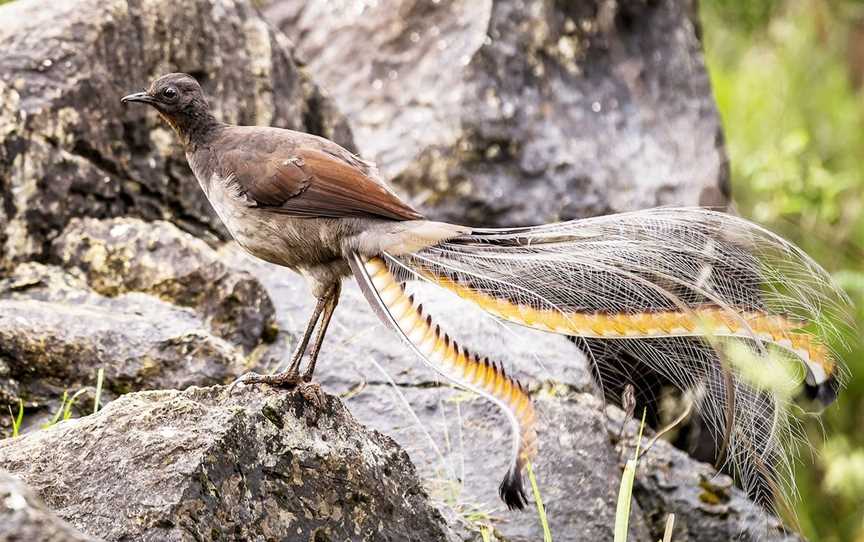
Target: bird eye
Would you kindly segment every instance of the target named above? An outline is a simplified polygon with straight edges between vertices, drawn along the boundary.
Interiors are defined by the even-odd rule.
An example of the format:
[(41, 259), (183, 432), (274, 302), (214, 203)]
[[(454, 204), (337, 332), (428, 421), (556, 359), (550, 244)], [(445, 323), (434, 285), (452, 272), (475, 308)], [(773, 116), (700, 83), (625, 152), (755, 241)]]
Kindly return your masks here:
[(163, 97), (167, 98), (167, 99), (171, 100), (177, 97), (177, 90), (172, 87), (166, 87), (162, 92)]

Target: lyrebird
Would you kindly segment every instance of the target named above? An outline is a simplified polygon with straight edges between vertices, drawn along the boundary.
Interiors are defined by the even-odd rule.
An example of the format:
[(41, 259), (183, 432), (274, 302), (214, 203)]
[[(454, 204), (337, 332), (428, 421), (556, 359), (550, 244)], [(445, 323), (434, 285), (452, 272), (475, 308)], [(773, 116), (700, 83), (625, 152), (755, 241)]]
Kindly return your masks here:
[[(656, 209), (546, 225), (509, 229), (480, 229), (426, 220), (385, 185), (374, 166), (327, 139), (284, 129), (227, 125), (216, 120), (198, 83), (189, 75), (176, 73), (159, 77), (146, 91), (123, 97), (123, 101), (151, 104), (180, 136), (191, 168), (210, 202), (236, 241), (252, 255), (302, 273), (318, 301), (288, 370), (276, 375), (247, 375), (242, 381), (295, 386), (311, 379), (322, 342), (338, 301), (343, 277), (354, 275), (374, 310), (427, 363), (447, 378), (498, 403), (513, 424), (512, 462), (499, 491), (509, 507), (525, 506), (521, 470), (537, 450), (535, 415), (530, 395), (496, 363), (466, 348), (440, 327), (406, 289), (408, 280), (425, 281), (450, 291), (499, 318), (539, 330), (581, 338), (589, 352), (598, 345), (617, 343), (646, 366), (680, 389), (698, 391), (700, 410), (745, 488), (765, 500), (777, 497), (786, 475), (787, 397), (742, 379), (740, 365), (771, 367), (790, 359), (801, 361), (808, 391), (823, 403), (830, 403), (839, 391), (840, 371), (824, 341), (835, 318), (842, 318), (848, 302), (821, 267), (785, 240), (746, 220), (698, 208)], [(316, 326), (319, 330), (311, 349), (308, 367), (301, 375), (300, 364)]]

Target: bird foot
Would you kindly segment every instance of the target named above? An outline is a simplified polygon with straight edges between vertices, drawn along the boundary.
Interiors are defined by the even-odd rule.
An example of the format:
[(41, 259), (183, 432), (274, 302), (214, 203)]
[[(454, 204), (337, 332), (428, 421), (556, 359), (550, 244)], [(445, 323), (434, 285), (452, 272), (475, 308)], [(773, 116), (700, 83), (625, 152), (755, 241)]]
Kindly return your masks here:
[(296, 389), (301, 395), (306, 400), (320, 409), (324, 403), (324, 396), (319, 384), (311, 381), (311, 375), (305, 374), (302, 375), (296, 372), (290, 371), (283, 372), (270, 375), (262, 375), (257, 373), (251, 372), (244, 374), (229, 385), (228, 393), (231, 394), (237, 385), (263, 384), (282, 389)]
[(305, 382), (303, 378), (299, 373), (292, 371), (287, 371), (270, 375), (263, 375), (253, 372), (246, 373), (234, 381), (231, 385), (232, 389), (236, 385), (241, 384), (245, 385), (254, 384), (265, 384), (274, 387), (286, 389), (292, 389)]

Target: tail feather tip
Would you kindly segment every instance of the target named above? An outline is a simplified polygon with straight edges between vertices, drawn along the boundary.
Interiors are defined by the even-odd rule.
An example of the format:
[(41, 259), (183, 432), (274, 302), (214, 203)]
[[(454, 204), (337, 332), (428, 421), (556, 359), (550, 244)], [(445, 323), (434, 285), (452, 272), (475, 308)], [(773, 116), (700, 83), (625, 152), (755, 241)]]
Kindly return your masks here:
[(511, 510), (517, 509), (522, 510), (528, 502), (525, 494), (522, 477), (520, 469), (516, 468), (509, 471), (499, 486), (499, 494), (502, 500), (507, 506)]
[(832, 374), (824, 381), (818, 384), (813, 384), (805, 383), (805, 392), (808, 399), (816, 401), (823, 407), (828, 407), (836, 400), (841, 389), (842, 385), (836, 374)]

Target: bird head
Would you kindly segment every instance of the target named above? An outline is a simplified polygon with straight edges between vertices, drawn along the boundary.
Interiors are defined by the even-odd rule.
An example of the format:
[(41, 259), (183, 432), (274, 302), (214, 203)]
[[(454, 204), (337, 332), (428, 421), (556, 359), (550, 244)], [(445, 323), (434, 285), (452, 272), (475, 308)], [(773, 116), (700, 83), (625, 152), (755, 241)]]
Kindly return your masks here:
[(125, 96), (120, 101), (125, 104), (134, 102), (147, 104), (155, 108), (163, 119), (171, 125), (184, 141), (188, 139), (190, 133), (204, 121), (208, 121), (212, 119), (207, 101), (199, 83), (190, 75), (183, 73), (170, 73), (160, 77), (153, 81), (147, 90)]

